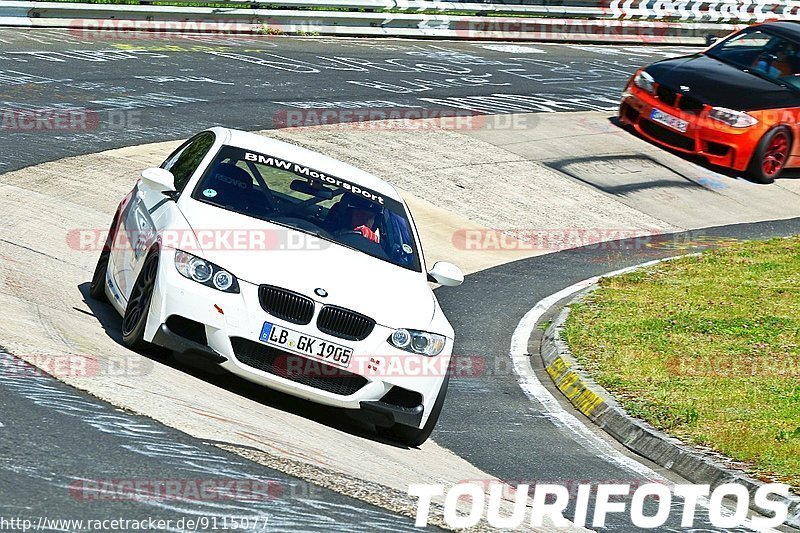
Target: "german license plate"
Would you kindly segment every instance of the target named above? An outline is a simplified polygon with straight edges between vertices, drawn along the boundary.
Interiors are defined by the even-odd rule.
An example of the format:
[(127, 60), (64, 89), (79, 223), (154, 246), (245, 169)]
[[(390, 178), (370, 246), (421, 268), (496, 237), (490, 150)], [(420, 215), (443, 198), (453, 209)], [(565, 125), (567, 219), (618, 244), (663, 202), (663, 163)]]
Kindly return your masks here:
[(347, 368), (352, 358), (353, 349), (333, 343), (267, 322), (265, 322), (259, 338), (261, 342), (280, 348), (287, 351), (323, 361), (328, 364), (342, 368)]
[(659, 123), (682, 133), (686, 132), (688, 126), (687, 122), (657, 109), (652, 109), (650, 119), (655, 122)]

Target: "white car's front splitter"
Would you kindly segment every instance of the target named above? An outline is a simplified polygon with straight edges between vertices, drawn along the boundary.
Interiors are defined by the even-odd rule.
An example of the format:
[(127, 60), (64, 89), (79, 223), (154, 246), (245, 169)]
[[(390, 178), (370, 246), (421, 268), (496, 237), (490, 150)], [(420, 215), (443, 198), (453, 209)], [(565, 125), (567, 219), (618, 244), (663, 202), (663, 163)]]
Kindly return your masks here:
[[(393, 330), (378, 324), (364, 341), (349, 341), (325, 334), (316, 328), (316, 318), (321, 306), (317, 304), (313, 320), (307, 325), (294, 324), (269, 315), (261, 306), (257, 286), (240, 280), (240, 294), (224, 293), (189, 280), (180, 275), (174, 267), (174, 253), (165, 250), (162, 255), (144, 340), (218, 363), (228, 371), (252, 382), (324, 405), (348, 409), (365, 409), (385, 414), (389, 421), (423, 427), (442, 386), (452, 350), (452, 340), (448, 339), (444, 352), (435, 358), (427, 358), (402, 351), (386, 342)], [(312, 337), (354, 349), (353, 360), (347, 368), (336, 371), (332, 366), (308, 357), (301, 358), (300, 372), (285, 372), (286, 361), (298, 361), (298, 355), (278, 350), (258, 341), (265, 321), (290, 329)], [(400, 387), (410, 394), (417, 393), (421, 396), (421, 410), (406, 405), (385, 404), (382, 400), (393, 387)], [(273, 365), (276, 354), (285, 359), (281, 365)], [(240, 354), (235, 353), (234, 344), (239, 348)]]

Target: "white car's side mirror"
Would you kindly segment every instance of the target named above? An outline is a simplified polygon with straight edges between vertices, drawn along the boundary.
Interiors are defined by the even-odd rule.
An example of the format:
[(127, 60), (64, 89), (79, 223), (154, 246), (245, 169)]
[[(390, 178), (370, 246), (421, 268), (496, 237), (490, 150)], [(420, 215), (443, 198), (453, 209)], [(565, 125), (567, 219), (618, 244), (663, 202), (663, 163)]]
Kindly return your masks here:
[(175, 180), (173, 175), (170, 171), (160, 168), (148, 168), (141, 172), (141, 177), (145, 185), (158, 191), (159, 192), (175, 191)]
[(457, 286), (463, 283), (464, 279), (463, 272), (455, 265), (448, 262), (441, 261), (435, 263), (429, 272), (428, 275), (431, 280), (442, 285), (449, 286)]

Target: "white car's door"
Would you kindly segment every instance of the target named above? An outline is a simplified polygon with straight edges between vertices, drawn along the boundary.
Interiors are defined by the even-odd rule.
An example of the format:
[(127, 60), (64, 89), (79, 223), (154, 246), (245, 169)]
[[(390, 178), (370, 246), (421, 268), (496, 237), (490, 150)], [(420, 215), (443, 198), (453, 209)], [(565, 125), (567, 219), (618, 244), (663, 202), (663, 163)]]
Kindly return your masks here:
[[(114, 270), (113, 275), (122, 295), (126, 302), (142, 266), (143, 262), (156, 240), (159, 232), (163, 230), (159, 225), (159, 220), (169, 220), (171, 217), (164, 217), (165, 211), (176, 208), (173, 200), (158, 189), (148, 186), (144, 180), (139, 180), (130, 201), (121, 214), (116, 237), (116, 244), (112, 251)], [(181, 193), (214, 143), (215, 135), (207, 130), (188, 140), (167, 158), (160, 167), (171, 172), (175, 179), (175, 191)]]
[(128, 245), (120, 248), (119, 260), (115, 263), (118, 269), (118, 279), (121, 292), (127, 300), (136, 277), (140, 271), (141, 265), (157, 236), (156, 227), (150, 214), (161, 200), (168, 200), (161, 193), (152, 189), (140, 181), (137, 185), (137, 189), (128, 205), (120, 224), (125, 233), (124, 237)]

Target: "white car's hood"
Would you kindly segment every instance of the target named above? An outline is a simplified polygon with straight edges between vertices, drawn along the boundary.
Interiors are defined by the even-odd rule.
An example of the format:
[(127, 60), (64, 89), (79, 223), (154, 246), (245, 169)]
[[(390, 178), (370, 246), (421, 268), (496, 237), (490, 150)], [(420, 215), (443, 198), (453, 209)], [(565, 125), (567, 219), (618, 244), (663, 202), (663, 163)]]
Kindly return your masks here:
[[(340, 306), (369, 316), (381, 325), (394, 328), (404, 327), (424, 330), (429, 327), (435, 311), (434, 295), (424, 275), (392, 264), (355, 250), (313, 237), (308, 242), (316, 246), (311, 249), (299, 243), (307, 243), (308, 234), (268, 222), (238, 214), (195, 201), (182, 204), (180, 209), (198, 237), (198, 245), (202, 252), (196, 254), (235, 274), (239, 279), (256, 285), (267, 284), (285, 288), (305, 295), (320, 303)], [(248, 244), (229, 249), (224, 245), (209, 245), (208, 234), (224, 235), (228, 230)], [(284, 248), (255, 249), (253, 235), (264, 234), (267, 242), (274, 243), (276, 239), (284, 244)], [(314, 291), (319, 288), (328, 293), (327, 297), (319, 297)], [(286, 246), (287, 238), (294, 246)]]

